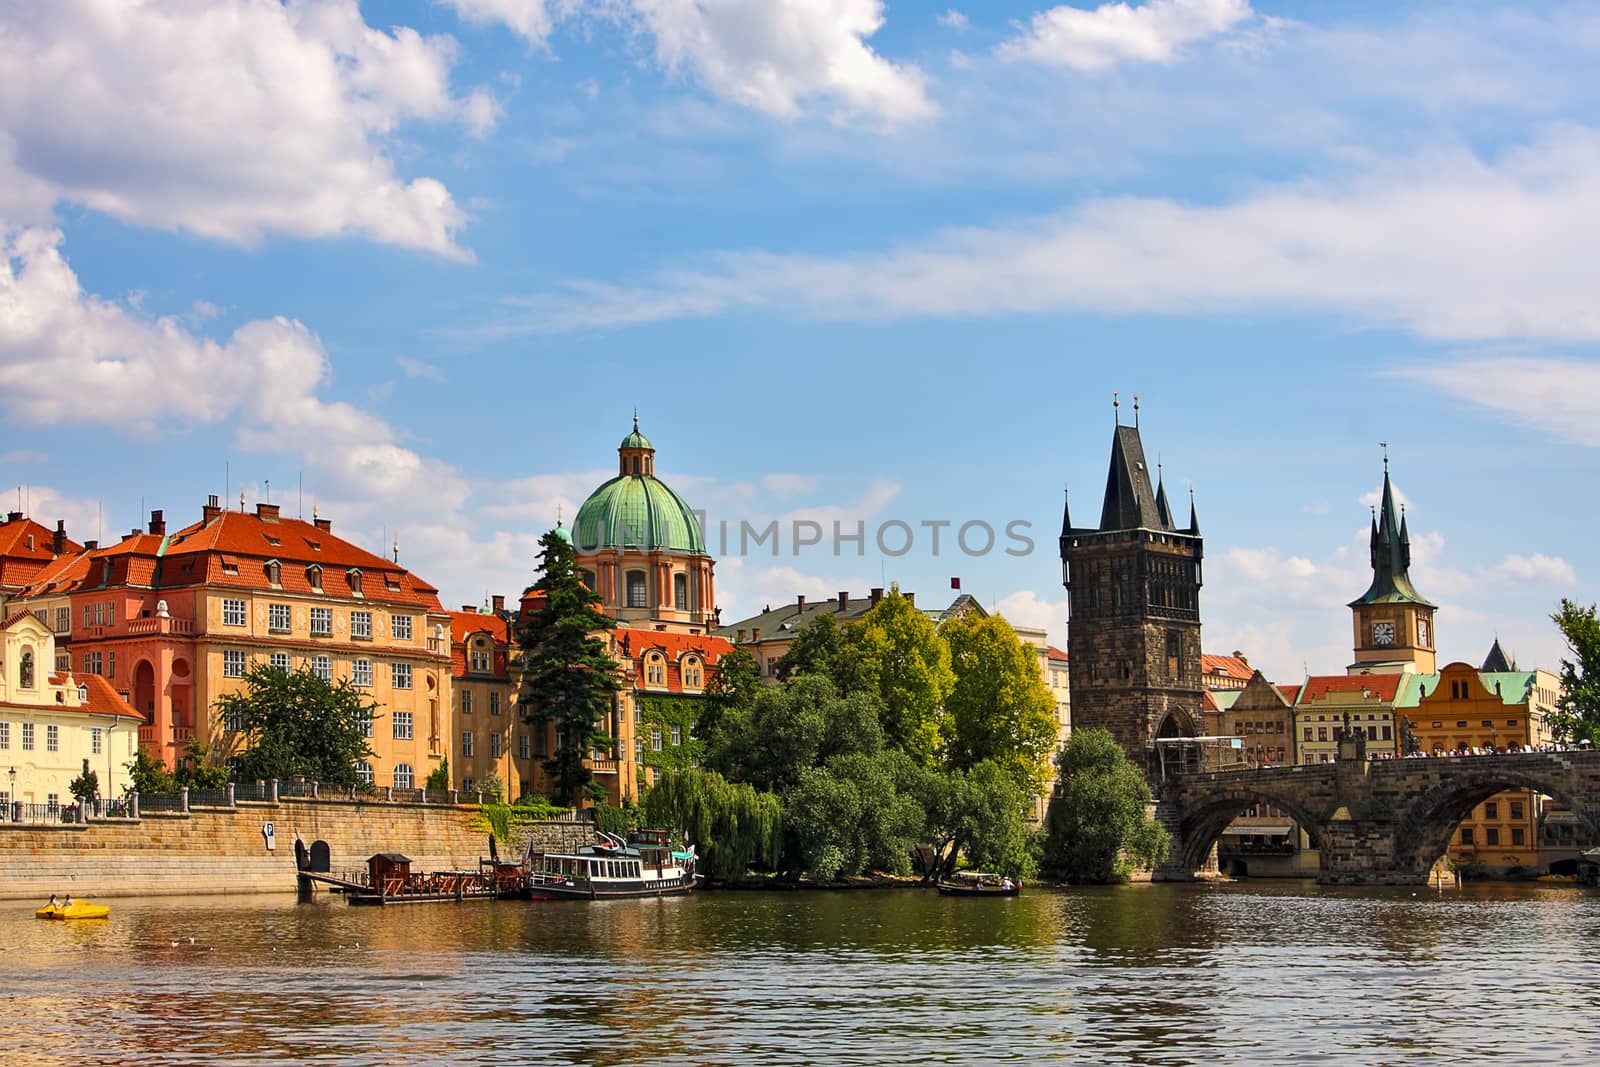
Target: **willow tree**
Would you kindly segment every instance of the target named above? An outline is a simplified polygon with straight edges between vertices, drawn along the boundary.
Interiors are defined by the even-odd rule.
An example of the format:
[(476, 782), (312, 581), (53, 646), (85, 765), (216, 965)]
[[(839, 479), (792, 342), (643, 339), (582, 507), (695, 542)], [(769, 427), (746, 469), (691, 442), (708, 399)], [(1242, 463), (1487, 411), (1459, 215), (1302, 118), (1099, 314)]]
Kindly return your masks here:
[(782, 835), (781, 807), (775, 794), (759, 792), (747, 784), (729, 782), (717, 773), (698, 769), (672, 770), (660, 776), (644, 797), (642, 809), (645, 822), (685, 836), (694, 844), (710, 877), (723, 880), (741, 877), (755, 864), (772, 870), (778, 864)]
[(585, 585), (576, 570), (573, 546), (560, 528), (541, 537), (541, 574), (533, 588), (543, 594), (542, 606), (528, 614), (517, 628), (522, 681), (517, 703), (524, 721), (541, 729), (554, 722), (556, 741), (551, 757), (542, 764), (552, 780), (555, 801), (566, 806), (598, 790), (586, 759), (593, 750), (613, 752), (613, 739), (602, 729), (610, 713), (615, 693), (620, 689), (615, 663), (599, 635), (611, 629), (612, 621), (597, 608), (601, 598)]

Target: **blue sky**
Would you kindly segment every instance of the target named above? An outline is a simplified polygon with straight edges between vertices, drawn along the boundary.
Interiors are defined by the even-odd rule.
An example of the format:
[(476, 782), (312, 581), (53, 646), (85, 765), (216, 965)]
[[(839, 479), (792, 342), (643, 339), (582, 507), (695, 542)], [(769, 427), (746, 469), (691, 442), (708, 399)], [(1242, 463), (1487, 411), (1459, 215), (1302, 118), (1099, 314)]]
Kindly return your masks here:
[[(1097, 515), (1111, 435), (1111, 392), (1140, 396), (1146, 449), (1161, 455), (1175, 500), (1192, 483), (1207, 543), (1206, 647), (1244, 652), (1278, 679), (1342, 669), (1350, 656), (1347, 602), (1366, 588), (1364, 532), (1386, 440), (1416, 538), (1416, 583), (1442, 606), (1437, 629), (1445, 659), (1479, 659), (1497, 633), (1524, 662), (1554, 666), (1562, 647), (1547, 618), (1559, 597), (1600, 598), (1587, 552), (1600, 433), (1600, 315), (1592, 250), (1600, 241), (1600, 130), (1595, 125), (1600, 14), (1583, 5), (1250, 3), (1245, 0), (1153, 0), (1133, 5), (767, 0), (154, 1), (130, 6), (25, 0), (1, 10), (0, 235), (0, 482), (23, 489), (30, 513), (87, 537), (129, 529), (151, 507), (184, 524), (210, 492), (312, 505), (372, 548), (398, 531), (401, 558), (457, 605), (528, 583), (538, 535), (606, 476), (636, 404), (665, 478), (714, 521), (908, 522), (919, 534), (907, 554), (729, 553), (717, 567), (725, 619), (784, 600), (895, 581), (941, 599), (952, 577), (1015, 620), (1064, 635), (1064, 598), (1053, 548), (1065, 485), (1081, 522)], [(1030, 523), (1032, 554), (932, 552), (929, 522)]]

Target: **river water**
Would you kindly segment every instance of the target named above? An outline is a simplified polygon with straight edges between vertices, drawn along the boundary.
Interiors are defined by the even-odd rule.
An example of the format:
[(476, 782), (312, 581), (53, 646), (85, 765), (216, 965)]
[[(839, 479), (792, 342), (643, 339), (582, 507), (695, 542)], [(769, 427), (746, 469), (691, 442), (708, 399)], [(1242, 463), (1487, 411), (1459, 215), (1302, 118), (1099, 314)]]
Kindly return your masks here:
[(283, 897), (115, 900), (110, 921), (42, 923), (18, 902), (0, 906), (0, 1065), (300, 1063), (417, 1064), (1208, 1063), (1592, 1062), (1600, 1045), (1600, 893), (1564, 887), (1471, 886), (1460, 890), (1365, 890), (1257, 883), (1029, 891), (1011, 900), (948, 899), (918, 889), (837, 893), (705, 893), (659, 901), (448, 904), (356, 909), (326, 895), (307, 905)]

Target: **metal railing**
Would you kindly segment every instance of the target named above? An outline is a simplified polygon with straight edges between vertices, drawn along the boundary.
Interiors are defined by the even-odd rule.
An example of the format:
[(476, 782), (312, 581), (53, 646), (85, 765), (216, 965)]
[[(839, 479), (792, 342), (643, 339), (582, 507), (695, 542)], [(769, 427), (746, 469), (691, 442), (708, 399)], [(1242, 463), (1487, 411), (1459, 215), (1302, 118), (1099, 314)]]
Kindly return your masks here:
[(139, 810), (144, 813), (157, 812), (182, 812), (187, 810), (187, 799), (185, 791), (170, 793), (140, 793), (139, 798)]
[(231, 786), (221, 790), (208, 790), (188, 789), (188, 803), (190, 807), (200, 806), (207, 807), (234, 807), (234, 790)]
[(235, 802), (241, 801), (270, 802), (274, 800), (271, 783), (263, 781), (248, 783), (234, 783), (234, 794)]
[(69, 804), (29, 803), (15, 801), (4, 806), (4, 820), (15, 824), (50, 825), (74, 824), (83, 821), (83, 810), (77, 803)]

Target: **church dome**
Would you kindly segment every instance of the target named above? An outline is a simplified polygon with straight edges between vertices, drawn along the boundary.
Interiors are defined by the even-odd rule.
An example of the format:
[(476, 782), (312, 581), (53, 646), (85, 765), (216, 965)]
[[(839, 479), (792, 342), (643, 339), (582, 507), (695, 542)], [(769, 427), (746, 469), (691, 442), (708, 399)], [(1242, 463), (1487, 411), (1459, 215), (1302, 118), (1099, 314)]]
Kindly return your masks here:
[(706, 550), (698, 521), (688, 504), (674, 491), (654, 476), (654, 447), (638, 430), (636, 417), (633, 431), (619, 445), (619, 474), (596, 489), (583, 504), (575, 517), (571, 538), (578, 553), (606, 550), (667, 551), (705, 556)]

